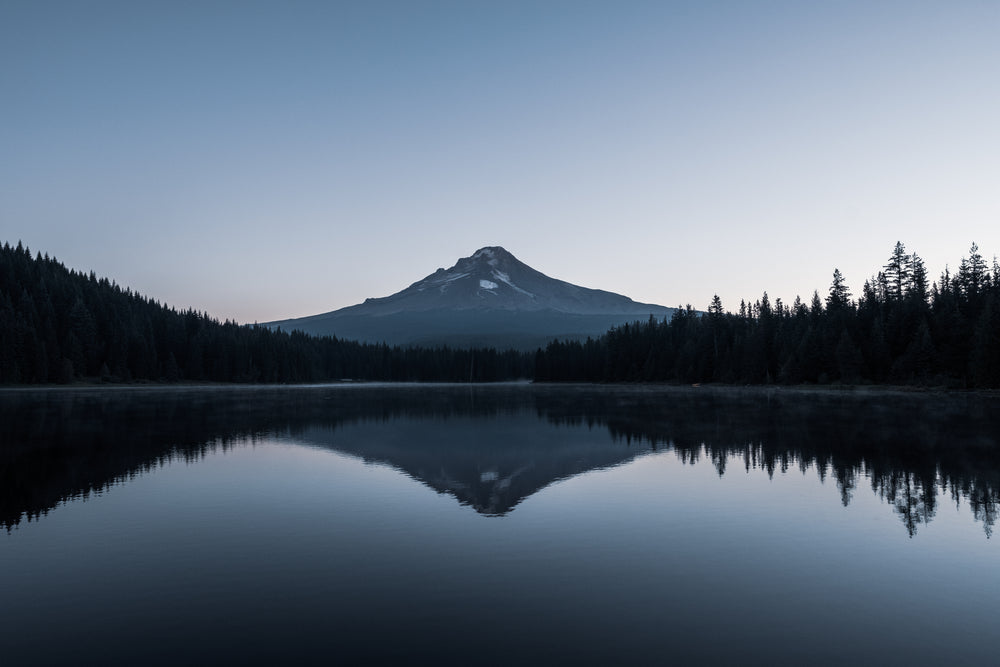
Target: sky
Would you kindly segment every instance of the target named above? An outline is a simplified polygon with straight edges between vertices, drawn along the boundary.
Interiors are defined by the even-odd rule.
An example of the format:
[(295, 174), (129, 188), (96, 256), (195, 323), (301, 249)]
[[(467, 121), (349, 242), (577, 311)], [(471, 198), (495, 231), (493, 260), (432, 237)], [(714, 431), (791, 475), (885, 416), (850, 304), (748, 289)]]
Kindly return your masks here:
[(312, 315), (395, 292), (483, 246), (500, 245), (546, 275), (653, 303), (706, 308), (715, 293), (729, 311), (767, 291), (772, 301), (826, 292), (837, 267), (856, 296), (900, 241), (923, 258), (933, 278), (958, 264), (974, 240), (989, 260), (1000, 250), (1000, 3), (994, 0), (818, 2), (518, 1), (135, 2), (0, 0), (0, 242), (18, 242), (173, 306), (249, 323)]

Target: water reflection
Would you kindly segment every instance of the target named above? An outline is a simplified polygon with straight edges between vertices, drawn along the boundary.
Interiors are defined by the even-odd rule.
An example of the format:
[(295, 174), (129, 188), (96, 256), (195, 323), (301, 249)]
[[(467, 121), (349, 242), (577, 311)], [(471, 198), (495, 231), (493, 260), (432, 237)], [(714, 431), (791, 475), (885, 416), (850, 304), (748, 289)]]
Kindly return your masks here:
[[(65, 500), (87, 497), (172, 460), (196, 461), (209, 452), (278, 437), (391, 465), (438, 492), (447, 493), (485, 515), (504, 516), (527, 497), (559, 479), (626, 462), (646, 452), (671, 448), (684, 462), (712, 461), (721, 477), (738, 460), (746, 469), (814, 471), (823, 480), (833, 478), (845, 507), (865, 485), (894, 508), (910, 536), (935, 516), (939, 502), (965, 500), (989, 537), (996, 522), (1000, 488), (1000, 398), (977, 395), (844, 393), (768, 390), (559, 387), (342, 386), (289, 388), (138, 389), (0, 392), (0, 523), (9, 531), (23, 520), (35, 520)], [(353, 424), (392, 422), (398, 438), (342, 437)], [(539, 428), (539, 421), (568, 429)]]

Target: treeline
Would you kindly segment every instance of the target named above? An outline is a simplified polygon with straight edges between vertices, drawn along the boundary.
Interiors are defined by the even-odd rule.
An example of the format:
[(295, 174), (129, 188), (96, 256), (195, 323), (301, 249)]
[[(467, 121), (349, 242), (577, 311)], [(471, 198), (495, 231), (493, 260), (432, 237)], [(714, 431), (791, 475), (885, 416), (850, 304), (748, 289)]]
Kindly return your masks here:
[(482, 382), (526, 378), (533, 374), (532, 358), (524, 353), (491, 349), (403, 348), (276, 331), (261, 326), (222, 322), (192, 310), (178, 311), (103, 279), (70, 270), (52, 257), (34, 255), (20, 243), (15, 247), (6, 242), (0, 250), (0, 384), (69, 383), (82, 380), (120, 382), (147, 380), (285, 383), (341, 380)]
[(764, 295), (751, 305), (741, 301), (738, 313), (725, 312), (717, 295), (704, 315), (688, 308), (677, 311), (669, 321), (655, 321), (617, 327), (598, 339), (584, 342), (553, 342), (535, 355), (535, 381), (730, 383), (746, 384), (855, 383), (880, 383), (967, 387), (1000, 387), (1000, 269), (995, 258), (990, 269), (974, 243), (954, 276), (947, 268), (937, 281), (930, 282), (923, 260), (897, 242), (885, 266), (865, 284), (855, 300), (840, 270), (836, 270), (825, 300), (815, 291), (808, 305), (797, 297), (791, 306)]
[(742, 301), (737, 313), (725, 312), (717, 295), (704, 315), (687, 306), (668, 320), (625, 325), (584, 343), (555, 341), (533, 356), (510, 350), (394, 347), (270, 330), (265, 327), (218, 320), (192, 310), (178, 311), (103, 279), (70, 270), (55, 259), (6, 242), (0, 250), (0, 384), (72, 383), (78, 381), (200, 381), (280, 383), (341, 380), (483, 382), (535, 377), (535, 381), (729, 383), (733, 384), (880, 383), (988, 388), (1000, 386), (1000, 265), (988, 266), (975, 244), (954, 275), (948, 270), (931, 283), (922, 259), (897, 242), (884, 268), (864, 284), (856, 300), (838, 269), (825, 298), (814, 292), (810, 302), (772, 303), (766, 293), (752, 305)]

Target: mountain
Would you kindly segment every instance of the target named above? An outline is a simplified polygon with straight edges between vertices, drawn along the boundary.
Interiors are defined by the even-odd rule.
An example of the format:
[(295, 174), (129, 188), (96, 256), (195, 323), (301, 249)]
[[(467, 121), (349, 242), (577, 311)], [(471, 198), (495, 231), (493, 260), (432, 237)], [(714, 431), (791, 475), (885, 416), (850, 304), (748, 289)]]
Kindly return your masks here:
[(611, 327), (638, 320), (669, 317), (675, 309), (652, 304), (638, 303), (625, 296), (601, 290), (585, 288), (549, 277), (523, 263), (502, 247), (482, 247), (471, 256), (460, 259), (449, 269), (442, 268), (402, 290), (387, 297), (366, 299), (363, 303), (319, 315), (267, 323), (268, 327), (363, 341), (405, 345), (491, 346), (530, 349), (544, 345), (553, 338), (580, 340), (601, 335)]
[[(425, 417), (395, 419), (388, 434), (385, 422), (352, 424), (336, 428), (311, 427), (294, 434), (296, 442), (356, 457), (366, 462), (391, 466), (438, 493), (445, 494), (487, 516), (505, 516), (525, 499), (560, 480), (621, 465), (654, 450), (649, 442), (638, 440), (628, 444), (610, 437), (607, 429), (576, 427), (540, 430), (538, 414), (518, 411), (488, 420), (459, 416), (449, 418), (446, 429), (438, 422)], [(392, 437), (399, 432), (405, 437)]]

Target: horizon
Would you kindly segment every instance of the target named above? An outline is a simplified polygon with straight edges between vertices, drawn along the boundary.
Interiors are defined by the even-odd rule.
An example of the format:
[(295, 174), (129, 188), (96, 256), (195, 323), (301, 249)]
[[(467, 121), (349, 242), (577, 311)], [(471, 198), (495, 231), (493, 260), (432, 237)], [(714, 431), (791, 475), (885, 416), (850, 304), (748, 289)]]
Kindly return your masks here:
[[(153, 294), (144, 293), (127, 284), (122, 283), (112, 276), (103, 275), (97, 271), (70, 266), (60, 258), (43, 250), (31, 247), (19, 239), (15, 242), (5, 241), (0, 242), (14, 248), (21, 244), (34, 257), (41, 256), (61, 264), (69, 270), (82, 275), (94, 274), (98, 280), (105, 279), (123, 289), (127, 289), (143, 297), (159, 302), (165, 307), (181, 312), (192, 310), (206, 315), (218, 321), (231, 321), (241, 324), (251, 325), (281, 323), (301, 319), (308, 319), (312, 316), (320, 315), (394, 295), (407, 290), (423, 280), (432, 277), (436, 271), (453, 268), (458, 261), (472, 258), (481, 251), (487, 249), (500, 249), (505, 251), (517, 261), (521, 261), (519, 257), (508, 249), (500, 245), (482, 246), (468, 255), (458, 258), (449, 266), (442, 266), (388, 294), (368, 297), (359, 302), (308, 315), (277, 320), (247, 322), (219, 316), (212, 312), (167, 302)], [(824, 303), (829, 290), (828, 284), (824, 289), (817, 288), (807, 294), (798, 293), (791, 299), (787, 300), (780, 296), (776, 297), (767, 290), (753, 297), (742, 297), (740, 302), (751, 308), (766, 295), (773, 305), (778, 298), (786, 306), (791, 307), (797, 297), (807, 306), (815, 291)], [(673, 304), (643, 302), (628, 295), (611, 292), (627, 298), (639, 304), (663, 307), (675, 310), (683, 310), (691, 308), (699, 312), (707, 312), (711, 304), (701, 307), (690, 302)], [(954, 280), (960, 261), (953, 264), (949, 264), (937, 273), (928, 267), (928, 290), (933, 286), (937, 286), (946, 269)], [(737, 315), (740, 311), (738, 303), (731, 306), (723, 301), (723, 312)], [(850, 292), (850, 301), (857, 303), (860, 292), (845, 281), (845, 285)], [(568, 282), (529, 265), (525, 265), (551, 279)], [(997, 255), (993, 254), (992, 263), (988, 263), (988, 270), (994, 273), (997, 261)], [(884, 267), (880, 267), (861, 283), (874, 280)], [(608, 292), (602, 288), (571, 284), (576, 286)], [(982, 248), (978, 248), (984, 260), (987, 255), (982, 255)], [(916, 254), (908, 249), (908, 255)]]
[(442, 2), (333, 5), (328, 3), (138, 6), (123, 2), (7, 4), (0, 12), (0, 84), (8, 92), (0, 138), (7, 159), (0, 163), (0, 240), (57, 258), (70, 269), (101, 276), (168, 305), (246, 324), (317, 315), (392, 293), (482, 247), (498, 245), (551, 278), (627, 296), (637, 302), (705, 310), (715, 293), (729, 312), (768, 293), (772, 301), (825, 295), (836, 267), (854, 294), (885, 264), (897, 240), (925, 260), (931, 280), (957, 265), (975, 241), (989, 262), (1000, 250), (1000, 125), (1000, 95), (991, 66), (1000, 60), (1000, 5), (970, 1), (954, 3), (852, 2), (826, 7), (781, 2), (692, 4), (636, 2), (625, 6), (515, 3), (494, 7)]

